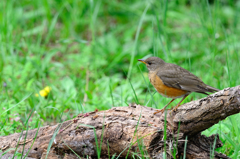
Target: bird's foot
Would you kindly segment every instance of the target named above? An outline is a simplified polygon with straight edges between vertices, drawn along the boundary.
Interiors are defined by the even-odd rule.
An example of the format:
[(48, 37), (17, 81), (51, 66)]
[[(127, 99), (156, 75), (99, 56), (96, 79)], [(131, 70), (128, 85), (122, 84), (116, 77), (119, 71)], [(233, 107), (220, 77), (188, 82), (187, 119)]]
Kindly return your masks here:
[(175, 106), (171, 111), (171, 113), (176, 111), (177, 109)]
[(180, 104), (176, 106), (171, 110), (171, 112), (169, 113), (175, 112), (180, 105)]
[(159, 109), (161, 110), (157, 110), (153, 113), (154, 115), (158, 113), (162, 113), (166, 110), (164, 109)]

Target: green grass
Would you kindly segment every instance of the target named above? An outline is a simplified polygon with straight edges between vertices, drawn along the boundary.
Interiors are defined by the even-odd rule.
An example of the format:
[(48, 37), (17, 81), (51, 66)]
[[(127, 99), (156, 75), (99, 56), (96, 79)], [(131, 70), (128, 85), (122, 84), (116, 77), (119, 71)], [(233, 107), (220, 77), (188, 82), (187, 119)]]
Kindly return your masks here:
[[(39, 1), (19, 0), (0, 1), (0, 88), (1, 92), (0, 99), (0, 135), (7, 135), (29, 129), (38, 128), (39, 124), (43, 125), (52, 124), (70, 119), (82, 112), (88, 112), (96, 109), (105, 110), (115, 106), (126, 106), (130, 103), (135, 102), (152, 107), (162, 108), (170, 99), (165, 98), (157, 93), (153, 95), (154, 91), (147, 78), (147, 68), (136, 60), (155, 55), (168, 62), (175, 63), (189, 70), (200, 78), (206, 83), (220, 89), (239, 85), (240, 79), (238, 74), (240, 59), (239, 53), (240, 43), (240, 26), (239, 21), (240, 3), (232, 1), (216, 1), (212, 5), (205, 1), (190, 1), (190, 5), (186, 0), (163, 1), (151, 0), (114, 1), (92, 0), (88, 1), (72, 0), (47, 0)], [(237, 158), (240, 149), (239, 120), (240, 116), (238, 114), (228, 118), (204, 132), (207, 136), (217, 132), (225, 145), (217, 151), (224, 153), (233, 158)], [(53, 88), (47, 98), (34, 96), (47, 86)], [(194, 93), (183, 102), (199, 99), (206, 96)]]

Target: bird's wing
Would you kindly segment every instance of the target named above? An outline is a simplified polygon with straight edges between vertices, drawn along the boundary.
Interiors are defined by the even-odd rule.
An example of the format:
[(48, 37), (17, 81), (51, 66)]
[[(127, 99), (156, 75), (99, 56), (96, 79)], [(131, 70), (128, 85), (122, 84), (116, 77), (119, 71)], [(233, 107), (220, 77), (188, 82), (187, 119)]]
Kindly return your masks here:
[(191, 92), (196, 92), (206, 94), (208, 94), (204, 92), (211, 92), (218, 91), (218, 89), (214, 88), (203, 83), (203, 81), (196, 76), (191, 73), (185, 69), (177, 65), (168, 63), (164, 68), (160, 68), (157, 74), (158, 76), (163, 82), (166, 86), (175, 88), (188, 91)]

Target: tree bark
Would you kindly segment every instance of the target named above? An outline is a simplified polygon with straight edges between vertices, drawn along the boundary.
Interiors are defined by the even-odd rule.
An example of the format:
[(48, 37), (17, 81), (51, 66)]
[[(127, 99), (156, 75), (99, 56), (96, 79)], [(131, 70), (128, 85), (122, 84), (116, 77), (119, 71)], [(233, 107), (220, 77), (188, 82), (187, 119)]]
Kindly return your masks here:
[[(23, 152), (26, 156), (34, 158), (45, 158), (46, 155), (49, 158), (77, 158), (77, 155), (84, 158), (90, 157), (97, 158), (99, 149), (101, 158), (107, 158), (114, 155), (124, 158), (134, 155), (141, 155), (142, 151), (147, 158), (163, 158), (165, 153), (168, 158), (179, 157), (185, 155), (188, 159), (197, 158), (209, 158), (211, 154), (215, 158), (228, 158), (227, 156), (213, 151), (214, 149), (223, 146), (217, 134), (207, 137), (201, 134), (201, 132), (229, 116), (240, 112), (240, 86), (237, 87), (227, 88), (205, 98), (187, 103), (179, 107), (176, 112), (167, 111), (164, 113), (159, 113), (154, 115), (155, 109), (148, 107), (132, 104), (127, 107), (114, 107), (110, 110), (80, 114), (74, 119), (52, 126), (46, 126), (39, 129), (34, 129), (26, 132), (0, 137), (0, 149), (9, 153), (13, 153), (15, 151), (9, 148), (17, 148), (17, 152)], [(51, 145), (49, 153), (47, 154), (48, 145)], [(52, 138), (53, 140), (52, 145), (50, 143)]]

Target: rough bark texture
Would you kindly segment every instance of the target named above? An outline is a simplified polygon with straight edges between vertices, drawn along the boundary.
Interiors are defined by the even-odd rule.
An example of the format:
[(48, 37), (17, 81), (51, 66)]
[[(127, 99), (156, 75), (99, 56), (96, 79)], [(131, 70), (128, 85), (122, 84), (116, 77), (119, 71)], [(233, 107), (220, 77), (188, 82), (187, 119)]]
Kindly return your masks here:
[[(213, 147), (211, 146), (215, 144), (215, 148), (223, 146), (217, 135), (213, 135), (209, 137), (200, 134), (202, 131), (230, 115), (240, 112), (240, 86), (231, 88), (228, 88), (199, 100), (187, 103), (178, 108), (176, 112), (160, 114), (154, 115), (155, 109), (134, 104), (129, 105), (129, 107), (115, 107), (110, 110), (80, 114), (75, 119), (53, 126), (49, 126), (43, 127), (38, 130), (34, 129), (22, 134), (14, 134), (0, 138), (0, 149), (5, 152), (10, 148), (17, 148), (17, 152), (22, 152), (29, 157), (36, 158), (45, 158), (46, 154), (50, 158), (77, 158), (73, 151), (81, 157), (91, 156), (96, 159), (97, 153), (95, 136), (98, 140), (98, 147), (101, 142), (101, 158), (103, 158), (114, 155), (122, 157), (130, 157), (135, 154), (139, 154), (140, 149), (146, 152), (146, 157), (153, 158), (163, 158), (164, 152), (167, 152), (167, 157), (171, 159), (174, 155), (179, 157), (185, 154), (187, 158), (209, 158), (210, 154), (215, 156), (215, 158), (229, 158), (224, 155), (217, 153), (212, 153)], [(47, 154), (47, 149), (51, 139), (55, 135), (49, 154)], [(184, 145), (186, 145), (186, 152), (184, 152)], [(10, 149), (9, 154), (15, 151)], [(166, 129), (163, 128), (165, 124)]]

